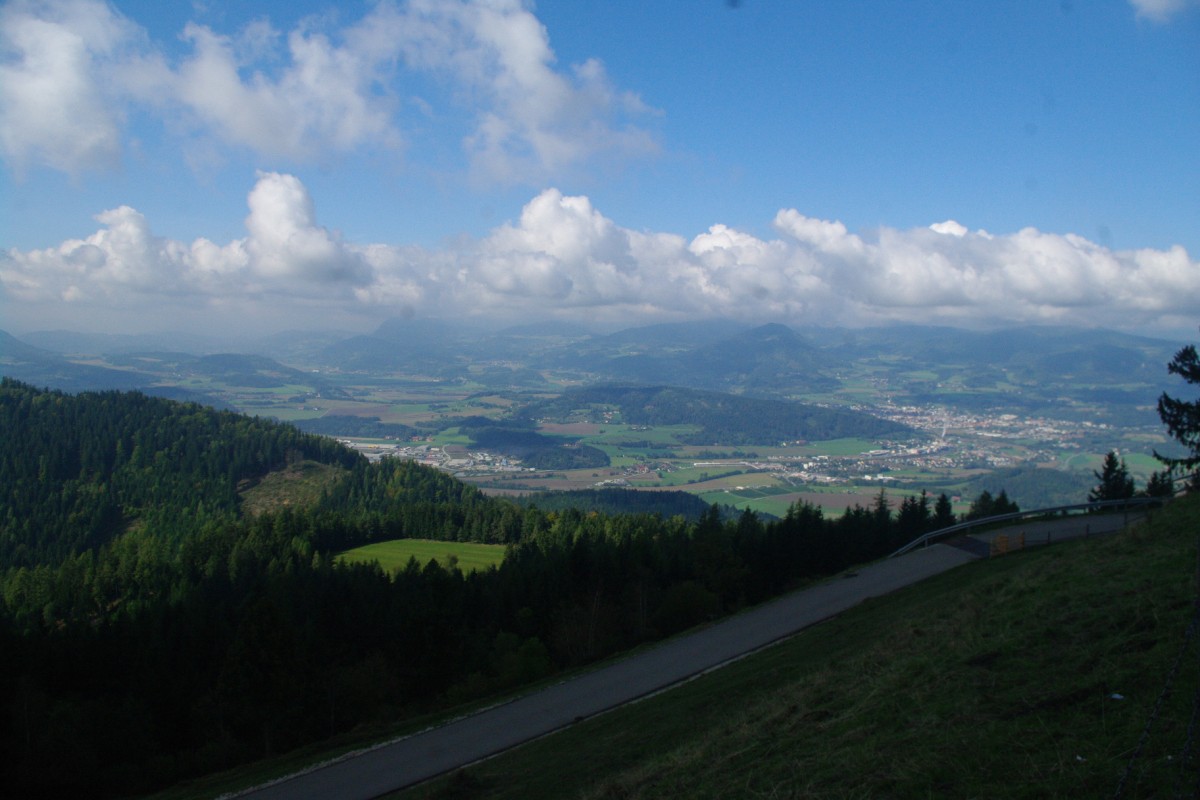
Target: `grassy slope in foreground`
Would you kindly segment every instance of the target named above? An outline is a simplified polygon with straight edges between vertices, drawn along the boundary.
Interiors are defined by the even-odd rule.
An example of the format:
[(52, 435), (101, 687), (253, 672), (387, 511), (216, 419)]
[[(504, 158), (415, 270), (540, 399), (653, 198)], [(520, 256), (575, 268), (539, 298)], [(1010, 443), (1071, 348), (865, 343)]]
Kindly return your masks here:
[[(406, 797), (528, 798), (533, 797), (636, 798), (713, 797), (1046, 797), (1113, 796), (1182, 647), (1194, 610), (1197, 533), (1200, 529), (1200, 496), (1178, 501), (1145, 527), (1102, 539), (1082, 540), (972, 564), (853, 610), (781, 644), (671, 691), (592, 720), (402, 795)], [(1180, 754), (1198, 685), (1195, 640), (1126, 786), (1123, 797), (1190, 796), (1196, 785), (1195, 766), (1180, 772)]]

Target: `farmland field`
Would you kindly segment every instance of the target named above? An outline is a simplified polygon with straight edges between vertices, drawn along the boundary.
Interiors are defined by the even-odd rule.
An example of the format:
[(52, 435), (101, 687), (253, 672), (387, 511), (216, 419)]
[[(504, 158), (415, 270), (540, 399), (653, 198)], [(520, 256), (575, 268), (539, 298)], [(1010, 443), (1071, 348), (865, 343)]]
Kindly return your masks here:
[(503, 561), (506, 548), (502, 545), (496, 545), (462, 542), (415, 539), (400, 539), (370, 544), (344, 552), (338, 556), (339, 561), (358, 562), (377, 562), (388, 572), (404, 568), (411, 557), (423, 566), (435, 559), (444, 567), (454, 563), (464, 572), (486, 569)]
[[(1160, 466), (1149, 452), (1164, 443), (1161, 431), (1151, 426), (1121, 428), (1091, 421), (1101, 417), (1091, 394), (1072, 405), (1088, 422), (1033, 418), (1028, 408), (1015, 415), (1008, 406), (979, 413), (980, 398), (1015, 392), (1000, 372), (990, 378), (992, 388), (980, 389), (958, 360), (942, 366), (887, 353), (870, 355), (841, 377), (838, 390), (784, 392), (788, 398), (844, 407), (848, 402), (898, 415), (924, 432), (910, 441), (849, 435), (833, 440), (770, 437), (722, 439), (719, 435), (706, 444), (695, 444), (703, 425), (683, 424), (632, 424), (617, 405), (599, 403), (567, 413), (533, 417), (532, 430), (556, 443), (575, 443), (603, 451), (609, 463), (588, 468), (527, 470), (519, 455), (503, 459), (476, 446), (472, 436), (482, 417), (509, 426), (508, 415), (588, 381), (572, 373), (543, 372), (549, 382), (536, 387), (477, 379), (488, 371), (474, 364), (457, 379), (375, 374), (314, 368), (263, 389), (232, 385), (204, 373), (174, 379), (183, 387), (216, 395), (235, 407), (293, 422), (326, 416), (349, 417), (414, 427), (421, 444), (406, 449), (408, 436), (359, 440), (368, 456), (394, 455), (436, 465), (493, 493), (588, 489), (616, 485), (638, 490), (680, 489), (710, 500), (779, 515), (796, 499), (808, 499), (834, 515), (858, 503), (869, 506), (879, 489), (873, 479), (886, 474), (895, 510), (904, 495), (923, 489), (975, 495), (984, 485), (965, 482), (973, 476), (1016, 467), (1051, 466), (1074, 478), (1099, 470), (1105, 453), (1118, 444), (1132, 476), (1141, 484)], [(1082, 499), (1087, 488), (1058, 487), (1035, 493), (1006, 474), (987, 488), (992, 492), (1020, 485), (1016, 502), (1054, 504)], [(1132, 393), (1140, 382), (1089, 382), (1080, 388)], [(930, 444), (922, 436), (933, 435), (939, 452), (913, 452)], [(953, 409), (959, 400), (967, 403), (970, 415)], [(912, 408), (894, 403), (911, 393)], [(762, 493), (738, 490), (765, 486), (775, 490)]]

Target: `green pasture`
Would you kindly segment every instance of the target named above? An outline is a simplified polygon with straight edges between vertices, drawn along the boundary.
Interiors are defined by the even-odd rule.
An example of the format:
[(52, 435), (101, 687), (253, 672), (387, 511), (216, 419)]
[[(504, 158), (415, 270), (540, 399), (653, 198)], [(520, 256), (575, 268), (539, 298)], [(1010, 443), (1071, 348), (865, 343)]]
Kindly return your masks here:
[(506, 549), (503, 545), (493, 545), (469, 542), (442, 541), (418, 539), (399, 539), (370, 544), (341, 553), (337, 558), (339, 562), (363, 563), (378, 562), (383, 569), (389, 573), (405, 567), (413, 557), (423, 566), (436, 559), (443, 567), (454, 563), (465, 573), (497, 566), (503, 561)]
[(783, 517), (793, 503), (784, 496), (773, 496), (761, 495), (750, 497), (740, 492), (722, 491), (711, 491), (697, 494), (706, 503), (731, 506), (740, 509), (749, 509), (756, 512), (764, 512), (779, 517)]
[(1126, 453), (1123, 457), (1131, 474), (1139, 480), (1139, 484), (1143, 484), (1149, 477), (1151, 473), (1165, 469), (1164, 465), (1151, 454), (1141, 453)]
[[(706, 502), (763, 512), (779, 516), (784, 516), (790, 506), (800, 500), (806, 500), (821, 507), (828, 517), (839, 517), (846, 507), (856, 504), (866, 507), (873, 503), (880, 490), (877, 486), (850, 487), (844, 486), (835, 487), (766, 485), (756, 486), (748, 485), (741, 489), (734, 487), (694, 492)], [(919, 495), (919, 492), (885, 489), (886, 495), (895, 514), (906, 497)], [(743, 483), (753, 476), (740, 476)], [(930, 502), (935, 500), (931, 495)]]
[(857, 438), (845, 438), (811, 443), (801, 448), (802, 452), (809, 455), (821, 455), (840, 456), (857, 455), (877, 448), (878, 444), (869, 440)]
[(469, 435), (460, 432), (459, 428), (452, 428), (434, 434), (434, 445), (442, 447), (453, 445), (469, 446), (472, 440)]
[[(647, 479), (659, 485), (684, 488), (697, 484), (706, 484), (715, 481), (722, 481), (731, 485), (735, 485), (746, 481), (744, 468), (730, 467), (689, 467), (670, 472), (663, 472), (660, 480), (653, 472)], [(641, 482), (641, 480), (630, 477), (631, 482)], [(736, 473), (732, 475), (725, 474), (731, 472)]]
[(694, 425), (682, 425), (656, 426), (643, 430), (634, 430), (633, 426), (605, 424), (600, 432), (585, 438), (586, 443), (618, 444), (621, 442), (644, 441), (654, 445), (671, 445), (678, 444), (678, 437), (698, 432), (699, 427)]
[[(431, 405), (441, 405), (437, 403), (391, 403), (389, 411), (397, 419), (419, 415), (426, 415), (432, 412)], [(438, 408), (439, 412), (446, 409)]]
[(251, 390), (259, 393), (276, 396), (282, 398), (304, 394), (313, 390), (312, 385), (292, 384), (286, 384), (281, 386), (261, 388), (252, 387)]
[(1075, 451), (1059, 451), (1056, 456), (1063, 469), (1085, 471), (1099, 468), (1102, 462), (1102, 457), (1090, 453)]
[(288, 404), (274, 407), (269, 410), (269, 415), (285, 422), (294, 422), (300, 420), (314, 419), (323, 416), (325, 412), (298, 408), (295, 404)]
[(880, 391), (868, 383), (858, 384), (847, 382), (844, 386), (835, 391), (834, 397), (838, 403), (873, 403), (878, 397)]
[[(1139, 489), (1143, 487), (1152, 472), (1161, 471), (1165, 468), (1152, 454), (1129, 452), (1119, 456), (1125, 461), (1130, 473), (1136, 480)], [(1106, 453), (1069, 451), (1058, 452), (1057, 456), (1064, 469), (1088, 472), (1099, 472), (1102, 468)]]
[(644, 459), (638, 456), (628, 454), (628, 451), (619, 450), (615, 448), (597, 446), (609, 455), (611, 467), (619, 469), (634, 466)]

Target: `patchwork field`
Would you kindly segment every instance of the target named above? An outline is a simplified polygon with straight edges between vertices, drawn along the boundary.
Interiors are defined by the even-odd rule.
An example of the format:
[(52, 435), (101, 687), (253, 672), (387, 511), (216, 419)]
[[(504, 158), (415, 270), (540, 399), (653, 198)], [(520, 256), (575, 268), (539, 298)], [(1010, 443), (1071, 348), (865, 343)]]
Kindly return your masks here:
[[(895, 508), (905, 494), (924, 488), (935, 493), (978, 495), (981, 486), (968, 482), (973, 476), (1018, 465), (1054, 467), (1056, 480), (1042, 483), (1000, 478), (989, 489), (1007, 488), (1023, 506), (1060, 504), (1084, 499), (1088, 488), (1061, 476), (1090, 478), (1110, 448), (1117, 446), (1140, 487), (1160, 465), (1148, 452), (1163, 445), (1159, 428), (1126, 428), (1054, 421), (1041, 426), (1026, 425), (1028, 413), (957, 416), (950, 403), (940, 413), (924, 408), (924, 426), (946, 443), (942, 452), (917, 458), (879, 453), (897, 443), (852, 436), (828, 441), (808, 440), (730, 443), (694, 444), (699, 424), (629, 424), (616, 406), (609, 412), (597, 405), (586, 419), (566, 414), (547, 414), (536, 427), (536, 433), (604, 451), (611, 463), (596, 467), (522, 470), (522, 458), (477, 458), (471, 426), (457, 426), (458, 419), (486, 417), (503, 424), (505, 416), (533, 401), (548, 400), (575, 383), (550, 381), (542, 390), (502, 388), (469, 378), (459, 381), (314, 371), (327, 388), (304, 391), (303, 379), (293, 376), (281, 385), (258, 390), (226, 384), (207, 376), (190, 379), (189, 388), (214, 392), (244, 410), (297, 422), (318, 417), (357, 417), (413, 427), (423, 446), (447, 449), (446, 457), (473, 461), (452, 467), (456, 475), (489, 491), (520, 492), (588, 489), (611, 484), (644, 490), (682, 489), (709, 501), (779, 515), (795, 500), (808, 500), (834, 516), (855, 505), (871, 505), (884, 476)], [(864, 392), (863, 405), (877, 405), (882, 390), (894, 391), (898, 385), (939, 384), (965, 395), (977, 390), (951, 369), (938, 368), (889, 356), (867, 362), (857, 378), (846, 379), (836, 395), (810, 399), (846, 404), (846, 393)], [(361, 440), (378, 446), (363, 451), (381, 453), (397, 445), (395, 438)], [(342, 436), (335, 429), (320, 432)]]

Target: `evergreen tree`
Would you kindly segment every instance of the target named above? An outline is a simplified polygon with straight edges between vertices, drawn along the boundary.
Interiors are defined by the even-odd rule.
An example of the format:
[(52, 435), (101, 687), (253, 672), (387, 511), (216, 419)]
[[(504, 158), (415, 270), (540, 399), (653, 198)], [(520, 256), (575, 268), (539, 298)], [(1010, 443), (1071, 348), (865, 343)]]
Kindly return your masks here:
[[(1165, 391), (1158, 400), (1158, 412), (1170, 435), (1188, 450), (1188, 454), (1181, 458), (1164, 457), (1155, 452), (1155, 456), (1172, 470), (1180, 469), (1186, 472), (1200, 464), (1200, 400), (1188, 401), (1170, 397)], [(1168, 372), (1181, 376), (1188, 384), (1200, 385), (1200, 358), (1194, 345), (1188, 345), (1177, 352), (1168, 366)]]
[(985, 489), (980, 494), (972, 503), (964, 519), (968, 520), (981, 519), (995, 514), (995, 500), (989, 491)]
[(1145, 494), (1150, 497), (1169, 497), (1173, 495), (1174, 491), (1174, 486), (1169, 471), (1165, 472), (1154, 471), (1151, 475), (1147, 483), (1145, 490)]
[(935, 503), (932, 524), (932, 528), (936, 530), (952, 526), (958, 522), (953, 511), (950, 499), (945, 493), (941, 493)]
[(972, 520), (1019, 512), (1019, 506), (1008, 498), (1006, 491), (1002, 489), (998, 495), (993, 497), (989, 491), (983, 490), (979, 496), (972, 504), (965, 518), (967, 520)]
[(1128, 499), (1134, 495), (1135, 488), (1133, 478), (1130, 476), (1124, 460), (1119, 458), (1115, 451), (1111, 451), (1106, 455), (1101, 471), (1093, 471), (1094, 475), (1100, 483), (1090, 491), (1088, 497), (1089, 502), (1093, 502)]
[(931, 519), (927, 492), (923, 491), (920, 496), (908, 496), (902, 501), (897, 518), (897, 523), (901, 538), (908, 539), (916, 538), (930, 529)]
[(995, 504), (993, 513), (997, 515), (1004, 514), (1016, 513), (1020, 511), (1019, 506), (1014, 502), (1009, 499), (1005, 489), (1001, 489), (1000, 493), (995, 499)]

